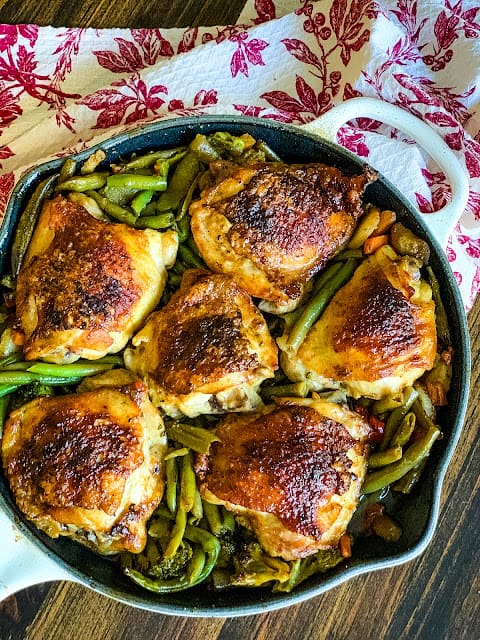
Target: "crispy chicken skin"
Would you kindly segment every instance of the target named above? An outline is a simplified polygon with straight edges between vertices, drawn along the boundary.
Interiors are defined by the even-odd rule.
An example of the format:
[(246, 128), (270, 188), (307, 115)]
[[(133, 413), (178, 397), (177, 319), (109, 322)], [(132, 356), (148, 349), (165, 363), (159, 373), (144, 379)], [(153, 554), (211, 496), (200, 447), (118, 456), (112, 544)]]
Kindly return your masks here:
[(361, 200), (365, 187), (376, 178), (374, 172), (368, 169), (358, 176), (348, 177), (336, 168), (322, 164), (291, 165), (272, 163), (239, 166), (222, 163), (211, 163), (213, 185), (203, 190), (200, 199), (192, 203), (190, 207), (192, 233), (201, 254), (210, 269), (215, 272), (232, 273), (241, 286), (253, 296), (262, 299), (262, 308), (273, 313), (279, 313), (291, 310), (300, 302), (307, 281), (327, 263), (348, 241), (363, 210)]
[(2, 454), (5, 473), (18, 506), (26, 516), (51, 537), (68, 536), (104, 555), (125, 551), (139, 553), (146, 543), (146, 522), (162, 498), (165, 483), (163, 460), (167, 447), (162, 418), (149, 399), (147, 390), (141, 380), (118, 388), (106, 387), (64, 396), (38, 398), (13, 411), (6, 423), (2, 443)]
[(295, 381), (308, 380), (314, 390), (344, 387), (352, 397), (364, 396), (375, 398), (397, 393), (411, 384), (433, 366), (436, 350), (435, 310), (430, 285), (422, 279), (417, 261), (410, 257), (399, 257), (390, 246), (386, 245), (363, 261), (347, 284), (337, 292), (320, 318), (310, 331), (296, 354), (289, 351), (283, 337), (277, 340), (284, 352), (281, 356), (282, 365), (289, 378)]
[(137, 230), (123, 224), (106, 222), (95, 219), (80, 205), (59, 196), (45, 204), (17, 281), (17, 325), (25, 335), (24, 354), (27, 360), (40, 359), (56, 363), (72, 362), (80, 358), (96, 359), (121, 350), (148, 314), (157, 305), (166, 282), (166, 267), (172, 266), (176, 256), (178, 240), (174, 232), (161, 233), (150, 230)]
[(202, 497), (210, 502), (223, 505), (234, 513), (240, 522), (254, 531), (262, 547), (272, 556), (280, 556), (287, 560), (305, 557), (319, 550), (336, 546), (344, 533), (356, 507), (366, 470), (368, 426), (359, 415), (340, 405), (321, 400), (292, 398), (280, 400), (280, 404), (266, 407), (254, 413), (243, 415), (229, 415), (221, 421), (215, 432), (221, 441), (212, 443), (209, 454), (197, 454), (195, 468)]
[(184, 274), (180, 288), (164, 308), (151, 314), (142, 330), (134, 336), (132, 342), (134, 349), (125, 350), (125, 366), (144, 379), (149, 387), (153, 402), (174, 418), (184, 414), (192, 417), (204, 413), (249, 410), (261, 402), (257, 392), (258, 387), (264, 379), (272, 377), (278, 365), (277, 347), (268, 330), (265, 320), (256, 308), (248, 294), (239, 287), (231, 276), (190, 269)]

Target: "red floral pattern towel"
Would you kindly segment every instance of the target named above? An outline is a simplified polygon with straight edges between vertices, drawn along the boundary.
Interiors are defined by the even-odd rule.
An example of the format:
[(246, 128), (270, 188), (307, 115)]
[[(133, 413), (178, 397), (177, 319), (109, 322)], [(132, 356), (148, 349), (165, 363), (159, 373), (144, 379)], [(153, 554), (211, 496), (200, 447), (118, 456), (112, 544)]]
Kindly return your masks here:
[[(341, 101), (357, 95), (375, 96), (400, 105), (430, 123), (444, 138), (466, 168), (471, 182), (470, 200), (448, 244), (447, 252), (467, 309), (471, 307), (480, 286), (480, 7), (475, 0), (293, 0), (248, 0), (237, 25), (184, 29), (122, 29), (105, 30), (39, 27), (34, 25), (0, 25), (0, 217), (16, 180), (30, 167), (51, 157), (75, 152), (140, 122), (195, 113), (243, 113), (302, 126)], [(434, 211), (450, 198), (443, 173), (409, 140), (387, 127), (362, 118), (340, 130), (339, 142), (367, 160), (393, 181), (422, 212)]]

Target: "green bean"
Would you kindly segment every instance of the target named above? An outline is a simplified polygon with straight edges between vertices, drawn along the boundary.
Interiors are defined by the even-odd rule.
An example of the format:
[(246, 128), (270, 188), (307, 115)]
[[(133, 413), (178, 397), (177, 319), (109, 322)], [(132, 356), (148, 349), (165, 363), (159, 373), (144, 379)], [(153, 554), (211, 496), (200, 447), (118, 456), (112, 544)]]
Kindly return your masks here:
[(199, 563), (198, 554), (193, 554), (186, 573), (178, 578), (168, 580), (156, 579), (145, 576), (140, 572), (134, 569), (125, 566), (123, 570), (127, 576), (131, 578), (134, 582), (146, 589), (156, 593), (169, 593), (183, 590), (194, 586), (204, 581), (210, 574), (216, 564), (221, 550), (221, 546), (217, 538), (205, 530), (187, 524), (184, 537), (192, 542), (199, 544), (206, 557), (201, 572), (195, 569)]
[(176, 156), (185, 155), (186, 151), (186, 147), (179, 147), (170, 149), (156, 151), (152, 151), (134, 158), (122, 166), (122, 169), (128, 170), (131, 169), (141, 169), (151, 167), (159, 160), (169, 159)]
[(203, 510), (209, 526), (210, 530), (215, 536), (219, 536), (223, 530), (223, 522), (222, 520), (219, 506), (208, 502), (203, 500)]
[(144, 229), (146, 228), (157, 229), (164, 229), (172, 226), (175, 221), (175, 217), (173, 213), (169, 212), (166, 212), (158, 215), (146, 216), (142, 216), (138, 218), (135, 222), (135, 227)]
[(387, 396), (381, 399), (374, 402), (372, 407), (372, 411), (375, 416), (378, 416), (388, 412), (390, 412), (402, 406), (403, 401), (401, 396)]
[(66, 378), (73, 377), (83, 377), (92, 375), (112, 369), (115, 364), (109, 363), (98, 363), (94, 362), (84, 363), (80, 363), (76, 362), (71, 364), (61, 364), (39, 363), (34, 364), (28, 368), (28, 371), (41, 374), (48, 376), (58, 376)]
[(180, 286), (182, 278), (181, 276), (171, 271), (169, 271), (168, 276), (168, 284), (172, 287), (176, 289)]
[(24, 371), (28, 369), (32, 366), (32, 362), (19, 361), (15, 361), (10, 364), (4, 366), (2, 369), (3, 370), (11, 371), (16, 370), (24, 370)]
[(220, 543), (216, 537), (209, 532), (201, 528), (187, 525), (184, 536), (188, 541), (200, 544), (202, 548), (208, 556), (208, 562), (211, 566), (206, 568), (209, 574), (218, 558), (218, 555), (220, 551)]
[(72, 377), (50, 376), (31, 372), (17, 371), (5, 371), (0, 372), (0, 397), (11, 393), (21, 386), (35, 382), (40, 382), (47, 385), (57, 386), (66, 385), (72, 385), (81, 381), (83, 377)]
[(17, 390), (20, 385), (16, 384), (8, 384), (2, 383), (4, 384), (0, 384), (0, 398), (2, 398), (6, 397)]
[(60, 169), (60, 172), (58, 176), (58, 183), (61, 184), (75, 175), (77, 165), (76, 161), (71, 158), (67, 158), (62, 165)]
[(255, 146), (258, 149), (263, 152), (266, 160), (269, 161), (282, 162), (281, 157), (274, 152), (269, 145), (268, 145), (262, 140), (258, 140)]
[(368, 494), (382, 489), (398, 480), (408, 472), (419, 464), (428, 456), (433, 445), (436, 440), (440, 435), (440, 430), (436, 427), (428, 430), (424, 435), (407, 449), (400, 460), (371, 473), (367, 474), (365, 482), (363, 486), (363, 493)]
[(186, 216), (181, 218), (177, 222), (178, 238), (180, 244), (184, 243), (191, 236), (190, 225), (190, 219)]
[(191, 202), (193, 197), (193, 194), (198, 184), (200, 178), (200, 174), (198, 174), (191, 184), (183, 200), (180, 208), (176, 217), (177, 221), (183, 218), (187, 213)]
[(201, 453), (208, 453), (212, 443), (219, 440), (218, 436), (211, 430), (184, 423), (175, 422), (168, 426), (168, 434), (170, 438), (195, 451)]
[(115, 204), (125, 208), (127, 210), (133, 198), (138, 194), (138, 190), (134, 189), (124, 186), (110, 186), (106, 185), (100, 190), (100, 195), (104, 197), (109, 201)]
[(161, 212), (177, 210), (181, 202), (185, 197), (192, 183), (200, 172), (200, 164), (195, 154), (190, 152), (185, 155), (176, 166), (174, 171), (171, 177), (166, 191), (161, 194), (157, 202), (157, 211)]
[(193, 554), (188, 566), (187, 571), (187, 579), (189, 584), (195, 584), (199, 579), (202, 576), (206, 561), (206, 555), (202, 548), (196, 545), (193, 550)]
[(369, 468), (375, 468), (382, 467), (397, 461), (402, 457), (402, 446), (393, 446), (391, 448), (373, 453), (369, 456), (368, 465)]
[(166, 479), (165, 500), (168, 507), (171, 512), (175, 514), (177, 507), (178, 472), (176, 458), (169, 458), (165, 460), (166, 470)]
[(196, 154), (201, 161), (207, 164), (213, 161), (221, 159), (221, 156), (217, 149), (214, 147), (206, 135), (202, 134), (197, 134), (190, 144), (189, 149)]
[(164, 460), (167, 460), (179, 457), (182, 457), (188, 454), (190, 450), (188, 447), (184, 447), (179, 449), (175, 449), (171, 451), (166, 455), (164, 456)]
[(413, 412), (415, 415), (416, 421), (419, 427), (425, 431), (434, 428), (436, 425), (426, 412), (421, 402), (420, 397), (413, 403), (412, 408)]
[(119, 173), (108, 176), (106, 183), (108, 187), (124, 187), (130, 189), (135, 189), (139, 191), (149, 190), (158, 191), (164, 191), (167, 187), (167, 179), (165, 175), (146, 175), (131, 173)]
[(340, 262), (332, 264), (327, 267), (315, 278), (312, 291), (310, 297), (315, 296), (325, 285), (333, 276), (337, 274), (340, 269), (342, 268), (342, 264)]
[(191, 456), (190, 453), (182, 457), (181, 464), (181, 479), (180, 496), (179, 507), (186, 512), (190, 512), (194, 504), (196, 487), (196, 480), (195, 473), (193, 469)]
[(394, 447), (399, 446), (401, 447), (405, 446), (408, 442), (415, 428), (416, 422), (416, 418), (414, 413), (410, 412), (409, 411), (403, 419), (399, 427), (393, 435), (389, 446)]
[(178, 248), (179, 255), (186, 265), (193, 268), (205, 269), (206, 266), (202, 259), (195, 254), (185, 243), (179, 245), (179, 250)]
[(330, 301), (337, 292), (351, 277), (356, 267), (356, 261), (352, 259), (348, 259), (335, 275), (333, 275), (310, 301), (306, 306), (291, 331), (287, 341), (287, 346), (293, 353), (297, 352), (303, 341), (311, 328), (320, 316)]
[(356, 249), (345, 249), (332, 258), (333, 264), (337, 263), (339, 261), (343, 261), (349, 258), (362, 259), (363, 255), (363, 250), (358, 248)]
[[(116, 365), (123, 366), (124, 361), (122, 356), (120, 355), (114, 354), (110, 354), (105, 356), (94, 361), (95, 364), (111, 364)], [(81, 360), (76, 363), (81, 364)]]
[(267, 387), (261, 389), (262, 395), (267, 398), (276, 397), (306, 397), (310, 389), (308, 383), (305, 381), (282, 385)]
[(25, 384), (29, 384), (33, 382), (39, 378), (34, 373), (19, 371), (7, 371), (3, 370), (5, 371), (0, 372), (0, 384), (5, 385), (12, 385), (14, 384), (20, 386)]
[(41, 182), (35, 189), (20, 217), (17, 225), (11, 251), (11, 265), (13, 278), (17, 276), (19, 272), (28, 248), (36, 224), (45, 199), (49, 196), (58, 174), (54, 174)]
[(155, 192), (151, 188), (147, 190), (141, 191), (135, 196), (131, 202), (131, 207), (137, 215), (141, 215), (142, 212), (152, 199)]
[(95, 172), (89, 174), (72, 176), (61, 183), (57, 183), (54, 191), (62, 191), (85, 192), (92, 190), (100, 189), (102, 187), (106, 184), (108, 173), (104, 172)]
[(435, 311), (437, 334), (443, 345), (447, 347), (451, 345), (451, 340), (448, 320), (441, 296), (439, 283), (431, 267), (427, 266), (426, 268), (428, 280), (432, 291), (432, 295), (435, 305)]
[(400, 479), (392, 485), (393, 490), (405, 494), (410, 494), (413, 488), (418, 481), (425, 467), (427, 462), (427, 458), (424, 458), (419, 464), (414, 467)]
[[(247, 147), (247, 140), (242, 136), (236, 136), (224, 131), (218, 131), (213, 134), (210, 137), (214, 145), (222, 150), (235, 156), (241, 156)], [(249, 138), (248, 134), (246, 138)]]
[(116, 204), (106, 197), (101, 195), (98, 191), (90, 190), (86, 192), (88, 196), (93, 198), (104, 212), (113, 218), (123, 223), (134, 226), (136, 219), (135, 215), (120, 205)]
[(8, 410), (9, 401), (9, 397), (7, 395), (0, 397), (0, 439), (2, 436), (3, 432), (3, 428), (6, 418)]
[(187, 515), (185, 511), (181, 508), (179, 508), (176, 514), (175, 522), (172, 530), (171, 537), (167, 546), (164, 553), (164, 558), (169, 558), (173, 556), (177, 551), (182, 541), (187, 523)]
[(23, 358), (23, 353), (20, 351), (14, 353), (4, 357), (4, 358), (0, 359), (0, 369), (2, 369), (6, 367), (11, 364), (21, 361), (22, 356)]
[(412, 387), (408, 387), (404, 390), (402, 399), (403, 403), (401, 406), (393, 410), (389, 415), (385, 424), (383, 439), (379, 447), (381, 451), (385, 450), (389, 445), (394, 434), (396, 432), (405, 416), (409, 411), (418, 396), (418, 392)]

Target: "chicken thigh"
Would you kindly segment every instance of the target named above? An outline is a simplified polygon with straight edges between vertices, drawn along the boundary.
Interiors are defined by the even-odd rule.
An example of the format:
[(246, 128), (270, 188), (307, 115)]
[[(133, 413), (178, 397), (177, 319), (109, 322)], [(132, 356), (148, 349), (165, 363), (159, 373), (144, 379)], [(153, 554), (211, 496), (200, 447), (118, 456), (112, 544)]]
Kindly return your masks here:
[(336, 168), (322, 164), (288, 165), (281, 163), (272, 163), (241, 166), (212, 162), (210, 169), (213, 185), (203, 190), (200, 199), (192, 203), (190, 207), (192, 233), (201, 254), (209, 268), (215, 272), (232, 274), (243, 288), (254, 297), (262, 299), (262, 309), (278, 314), (291, 310), (299, 304), (307, 283), (348, 241), (354, 230), (357, 220), (363, 214), (362, 195), (367, 185), (375, 179), (374, 171), (367, 169), (360, 175), (349, 177)]
[(178, 244), (177, 233), (170, 231), (163, 233), (151, 230), (138, 230), (123, 224), (97, 220), (80, 205), (59, 196), (45, 203), (18, 278), (16, 291), (17, 327), (24, 335), (24, 354), (26, 360), (41, 359), (55, 363), (72, 362), (80, 358), (96, 359), (121, 350), (146, 317), (158, 303), (166, 282), (166, 269), (174, 263)]
[(62, 396), (37, 398), (12, 412), (5, 425), (2, 443), (3, 466), (14, 497), (20, 510), (40, 529), (51, 537), (68, 536), (104, 555), (125, 551), (139, 553), (146, 543), (146, 523), (161, 499), (165, 484), (163, 459), (168, 445), (161, 416), (148, 397), (148, 390), (140, 380), (117, 388), (100, 385), (94, 390)]
[(151, 315), (142, 329), (132, 340), (133, 348), (125, 349), (125, 366), (147, 381), (153, 401), (171, 416), (178, 417), (183, 414), (193, 417), (203, 413), (207, 414), (249, 410), (262, 403), (256, 391), (263, 380), (273, 376), (278, 364), (277, 347), (268, 330), (267, 324), (247, 293), (239, 287), (233, 278), (227, 275), (213, 274), (199, 270), (190, 270), (184, 274), (180, 288), (165, 307)]
[(289, 350), (284, 337), (277, 339), (282, 352), (281, 357), (282, 367), (292, 381), (308, 380), (310, 387), (316, 390), (327, 388), (344, 388), (351, 396), (376, 398), (400, 392), (433, 367), (437, 346), (435, 311), (430, 285), (421, 277), (419, 262), (408, 256), (400, 257), (388, 244), (363, 261), (354, 273), (352, 279), (337, 292), (296, 353)]
[(356, 507), (366, 470), (368, 426), (358, 414), (340, 405), (317, 399), (297, 399), (291, 398), (246, 415), (230, 415), (221, 421), (216, 430), (219, 441), (212, 443), (209, 454), (198, 454), (195, 467), (202, 497), (209, 502), (222, 505), (234, 512), (239, 522), (254, 530), (260, 543), (267, 553), (289, 560), (305, 557), (321, 549), (335, 547), (344, 533)]

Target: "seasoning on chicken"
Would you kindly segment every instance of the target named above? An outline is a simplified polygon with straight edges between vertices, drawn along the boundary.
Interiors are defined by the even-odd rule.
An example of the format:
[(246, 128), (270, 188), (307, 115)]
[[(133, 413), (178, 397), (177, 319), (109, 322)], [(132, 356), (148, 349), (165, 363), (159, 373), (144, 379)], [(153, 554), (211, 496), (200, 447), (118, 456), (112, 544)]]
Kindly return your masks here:
[(353, 397), (365, 396), (375, 398), (398, 393), (433, 367), (437, 342), (434, 305), (430, 285), (421, 277), (419, 261), (409, 256), (399, 257), (389, 245), (385, 245), (363, 261), (349, 282), (337, 292), (319, 319), (312, 328), (296, 353), (289, 350), (284, 337), (277, 340), (282, 351), (281, 358), (282, 365), (289, 378), (294, 381), (308, 380), (312, 389), (343, 388)]
[(192, 417), (204, 413), (210, 414), (219, 412), (250, 410), (262, 402), (256, 391), (263, 380), (273, 376), (278, 364), (277, 347), (269, 332), (265, 321), (246, 292), (240, 288), (232, 277), (220, 274), (212, 274), (199, 270), (190, 270), (184, 274), (180, 288), (165, 307), (151, 315), (142, 330), (134, 336), (132, 342), (134, 349), (125, 350), (125, 365), (146, 381), (155, 404), (174, 417), (184, 414)]
[(173, 230), (162, 233), (151, 230), (138, 230), (123, 224), (106, 222), (95, 219), (80, 205), (59, 196), (45, 204), (18, 277), (16, 295), (18, 328), (24, 335), (24, 354), (26, 360), (41, 359), (55, 363), (72, 362), (80, 358), (96, 359), (121, 350), (146, 317), (158, 303), (166, 281), (166, 268), (174, 264), (178, 244), (177, 235)]
[(321, 549), (335, 547), (344, 533), (356, 507), (365, 473), (367, 446), (365, 440), (369, 433), (369, 427), (358, 414), (340, 405), (322, 400), (289, 398), (280, 400), (278, 406), (273, 405), (246, 415), (230, 415), (222, 420), (215, 431), (220, 441), (212, 443), (209, 454), (198, 454), (195, 468), (202, 497), (212, 503), (221, 504), (235, 513), (238, 521), (254, 531), (262, 547), (272, 556), (280, 556), (287, 560), (305, 557)]
[(163, 460), (167, 447), (162, 418), (148, 398), (148, 390), (140, 380), (118, 388), (108, 387), (62, 396), (37, 398), (12, 412), (5, 425), (2, 443), (3, 467), (19, 509), (40, 529), (53, 538), (60, 536), (70, 537), (103, 554), (110, 554), (125, 551), (139, 553), (146, 544), (146, 523), (162, 498), (165, 483)]
[(376, 178), (375, 173), (368, 168), (360, 175), (349, 177), (334, 167), (321, 164), (288, 165), (281, 163), (271, 163), (240, 166), (215, 161), (210, 167), (213, 185), (203, 190), (200, 199), (192, 203), (190, 207), (192, 233), (201, 254), (210, 269), (215, 272), (232, 274), (241, 286), (253, 296), (262, 299), (262, 308), (273, 313), (280, 313), (291, 310), (299, 304), (308, 282), (330, 259), (344, 247), (353, 233), (357, 220), (363, 213), (362, 196), (366, 186)]

